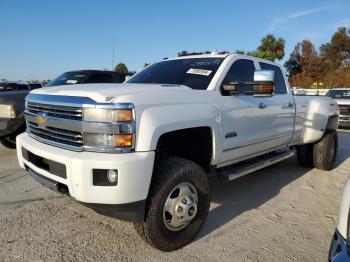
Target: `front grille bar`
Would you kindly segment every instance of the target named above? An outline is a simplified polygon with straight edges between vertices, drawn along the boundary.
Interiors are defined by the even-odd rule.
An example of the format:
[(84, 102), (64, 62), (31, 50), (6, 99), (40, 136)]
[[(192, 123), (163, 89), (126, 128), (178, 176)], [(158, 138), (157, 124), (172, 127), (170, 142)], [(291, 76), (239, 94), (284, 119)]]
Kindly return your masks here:
[(27, 109), (30, 113), (39, 114), (44, 114), (48, 116), (63, 118), (78, 120), (82, 120), (82, 110), (81, 108), (69, 107), (60, 107), (56, 106), (42, 105), (35, 103), (29, 102), (27, 105)]

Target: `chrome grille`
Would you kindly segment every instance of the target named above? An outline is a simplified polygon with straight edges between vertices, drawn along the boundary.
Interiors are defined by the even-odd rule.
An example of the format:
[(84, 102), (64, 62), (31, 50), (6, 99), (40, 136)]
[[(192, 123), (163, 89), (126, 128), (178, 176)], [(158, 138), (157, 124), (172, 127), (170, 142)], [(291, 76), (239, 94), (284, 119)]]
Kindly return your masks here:
[(27, 121), (27, 128), (29, 133), (33, 135), (42, 139), (47, 140), (66, 145), (78, 148), (82, 148), (83, 146), (83, 142), (82, 135), (80, 132), (76, 132), (68, 130), (58, 129), (60, 128), (47, 127), (44, 129), (40, 128), (37, 123)]
[(42, 127), (37, 120), (39, 118), (50, 119), (64, 119), (64, 121), (71, 121), (73, 122), (78, 121), (82, 121), (82, 108), (76, 107), (64, 106), (52, 105), (36, 103), (28, 101), (26, 109), (26, 114), (27, 132), (36, 139), (46, 143), (74, 150), (79, 151), (83, 150), (83, 138), (81, 130), (77, 131), (69, 130), (70, 126), (69, 125), (65, 127), (60, 125), (52, 126), (52, 121)]
[(350, 115), (350, 105), (339, 105), (340, 116), (341, 115)]
[(44, 114), (47, 116), (60, 118), (76, 120), (82, 120), (82, 108), (76, 107), (61, 106), (49, 105), (42, 104), (30, 102), (28, 102), (27, 105), (27, 111), (31, 113), (36, 114), (42, 115)]

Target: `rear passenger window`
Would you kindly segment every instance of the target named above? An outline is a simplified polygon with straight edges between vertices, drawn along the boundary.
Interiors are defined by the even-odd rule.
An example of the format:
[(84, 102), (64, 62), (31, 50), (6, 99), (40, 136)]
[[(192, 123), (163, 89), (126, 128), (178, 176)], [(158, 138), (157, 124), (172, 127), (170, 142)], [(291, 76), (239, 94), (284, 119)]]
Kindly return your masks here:
[(270, 70), (274, 71), (275, 77), (275, 89), (276, 87), (275, 93), (278, 94), (283, 94), (287, 93), (285, 81), (281, 69), (277, 66), (261, 62), (259, 63), (262, 70)]
[(85, 83), (114, 83), (114, 79), (113, 79), (112, 75), (104, 74), (96, 74), (98, 75), (94, 75), (88, 78)]
[(254, 79), (255, 66), (252, 60), (242, 59), (241, 59), (234, 62), (228, 72), (222, 84), (223, 85), (229, 84), (232, 82), (238, 82), (238, 90), (241, 92), (248, 91), (252, 90), (253, 86), (250, 84), (246, 84), (243, 82), (252, 82)]

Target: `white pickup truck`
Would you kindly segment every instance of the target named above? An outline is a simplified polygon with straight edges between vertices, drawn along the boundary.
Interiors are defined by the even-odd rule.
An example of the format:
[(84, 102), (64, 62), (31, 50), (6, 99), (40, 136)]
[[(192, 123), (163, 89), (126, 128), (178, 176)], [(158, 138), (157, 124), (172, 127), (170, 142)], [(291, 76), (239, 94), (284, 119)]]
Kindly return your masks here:
[(339, 112), (337, 104), (329, 97), (294, 97), (280, 65), (268, 61), (238, 54), (209, 54), (168, 59), (150, 65), (122, 84), (89, 84), (49, 87), (32, 91), (26, 98), (26, 116), (27, 131), (17, 137), (17, 150), (20, 166), (27, 170), (28, 174), (49, 188), (69, 195), (76, 200), (89, 206), (99, 212), (134, 222), (135, 229), (142, 238), (154, 247), (164, 251), (171, 251), (182, 247), (192, 241), (203, 225), (209, 212), (210, 198), (210, 188), (207, 174), (214, 171), (227, 180), (232, 180), (293, 156), (296, 152), (299, 164), (326, 170), (333, 168), (337, 152), (337, 130)]

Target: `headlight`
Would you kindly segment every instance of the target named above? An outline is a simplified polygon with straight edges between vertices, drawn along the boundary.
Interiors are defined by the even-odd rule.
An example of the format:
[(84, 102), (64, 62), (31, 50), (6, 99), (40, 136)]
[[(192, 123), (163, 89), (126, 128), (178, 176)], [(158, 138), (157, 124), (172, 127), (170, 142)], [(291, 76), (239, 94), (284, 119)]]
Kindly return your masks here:
[(16, 118), (16, 113), (13, 106), (11, 105), (0, 105), (0, 118)]
[(92, 108), (85, 108), (84, 111), (83, 117), (84, 121), (103, 122), (126, 122), (133, 121), (134, 119), (133, 114), (133, 110), (131, 109), (112, 109)]
[(88, 133), (84, 133), (84, 138), (83, 136), (84, 144), (85, 146), (96, 147), (104, 147), (108, 148), (115, 147), (120, 148), (131, 147), (132, 145), (133, 139), (133, 135), (131, 134), (104, 134)]
[(87, 150), (94, 151), (112, 152), (116, 151), (125, 152), (133, 151), (135, 144), (135, 127), (136, 129), (135, 118), (134, 105), (129, 103), (125, 103), (123, 104), (116, 104), (111, 107), (85, 107), (83, 110), (83, 121), (85, 122), (83, 125), (83, 142), (84, 146)]

